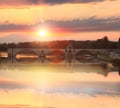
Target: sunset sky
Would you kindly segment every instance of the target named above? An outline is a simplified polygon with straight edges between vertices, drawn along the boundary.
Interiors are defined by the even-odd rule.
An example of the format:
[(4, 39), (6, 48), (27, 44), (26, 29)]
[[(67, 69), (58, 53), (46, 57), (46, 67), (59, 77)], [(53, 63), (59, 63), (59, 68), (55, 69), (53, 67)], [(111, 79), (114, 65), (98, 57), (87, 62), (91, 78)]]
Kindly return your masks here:
[[(116, 56), (119, 51), (115, 51), (115, 57), (111, 58), (114, 56), (114, 50), (109, 50), (110, 54), (107, 58), (108, 53), (102, 54), (103, 49), (100, 52), (95, 49), (93, 53), (86, 50), (80, 50), (81, 54), (75, 57), (73, 51), (78, 51), (70, 48), (66, 48), (69, 50), (64, 50), (66, 56), (54, 55), (54, 49), (48, 54), (52, 55), (46, 55), (51, 50), (47, 49), (34, 50), (26, 49), (20, 50), (19, 48), (15, 50), (11, 47), (11, 53), (7, 52), (8, 56), (7, 59), (3, 58), (1, 54), (6, 54), (6, 52), (0, 52), (1, 57), (0, 58), (0, 108), (115, 108), (120, 108), (120, 73), (118, 67), (113, 67), (114, 63), (114, 58), (116, 64)], [(40, 41), (63, 40), (94, 40), (108, 36), (109, 40), (117, 41), (120, 36), (120, 0), (0, 0), (0, 44), (5, 42), (9, 43), (10, 42)], [(38, 59), (35, 58), (33, 65), (31, 59), (34, 55), (29, 58), (26, 56), (25, 60), (29, 62), (24, 62), (24, 51), (28, 53), (35, 53), (39, 52)], [(54, 58), (66, 58), (64, 66), (58, 62), (58, 65), (47, 60), (47, 56), (51, 58), (53, 57), (53, 61), (55, 62)], [(83, 66), (81, 61), (79, 66), (76, 58), (84, 59), (89, 61), (94, 64), (92, 65), (88, 62)], [(16, 58), (21, 53), (23, 53), (23, 57), (21, 60)], [(102, 58), (111, 61), (107, 66), (104, 59), (102, 63)], [(49, 62), (43, 63), (44, 59)], [(3, 44), (3, 46), (7, 47), (7, 44)], [(35, 60), (39, 62), (35, 64)], [(96, 50), (97, 54), (94, 53)], [(42, 42), (40, 44), (42, 47)], [(74, 58), (76, 60), (74, 63)], [(97, 64), (100, 63), (100, 66)], [(62, 49), (59, 50), (63, 51)]]
[[(0, 41), (9, 40), (16, 41), (15, 37), (19, 39), (20, 38), (24, 39), (25, 37), (29, 40), (59, 40), (57, 39), (64, 40), (68, 39), (83, 40), (102, 38), (104, 36), (108, 36), (110, 40), (118, 40), (118, 37), (120, 37), (120, 31), (119, 33), (120, 27), (120, 0), (16, 0), (1, 0), (0, 3), (0, 37), (3, 39)], [(41, 30), (43, 33), (43, 29), (45, 32), (45, 36), (40, 36), (41, 34)]]

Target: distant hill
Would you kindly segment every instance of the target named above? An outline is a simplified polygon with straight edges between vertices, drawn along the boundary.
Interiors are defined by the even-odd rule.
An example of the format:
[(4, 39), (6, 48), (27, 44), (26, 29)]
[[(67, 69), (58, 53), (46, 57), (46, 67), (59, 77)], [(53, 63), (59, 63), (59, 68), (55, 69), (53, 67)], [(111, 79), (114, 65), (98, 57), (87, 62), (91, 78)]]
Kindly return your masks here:
[(15, 43), (22, 42), (26, 42), (30, 41), (28, 42), (33, 41), (38, 41), (38, 38), (34, 36), (22, 35), (10, 34), (12, 35), (8, 35), (6, 36), (0, 37), (0, 43), (10, 43), (14, 42)]

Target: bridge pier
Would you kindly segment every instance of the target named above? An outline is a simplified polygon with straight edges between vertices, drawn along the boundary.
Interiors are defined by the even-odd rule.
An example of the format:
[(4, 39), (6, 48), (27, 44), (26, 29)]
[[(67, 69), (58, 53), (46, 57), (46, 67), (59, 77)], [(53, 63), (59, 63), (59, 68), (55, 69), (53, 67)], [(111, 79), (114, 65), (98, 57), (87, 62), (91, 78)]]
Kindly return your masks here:
[(8, 62), (9, 62), (13, 63), (14, 61), (14, 53), (13, 48), (9, 48), (8, 51)]

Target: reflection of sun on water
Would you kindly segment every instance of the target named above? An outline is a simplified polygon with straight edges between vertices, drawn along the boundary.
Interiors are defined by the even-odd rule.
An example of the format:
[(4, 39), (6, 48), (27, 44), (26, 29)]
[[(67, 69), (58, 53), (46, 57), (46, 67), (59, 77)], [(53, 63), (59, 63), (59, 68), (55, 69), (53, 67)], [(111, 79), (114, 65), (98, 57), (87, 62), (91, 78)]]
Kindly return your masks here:
[(44, 20), (41, 20), (41, 23), (44, 23)]

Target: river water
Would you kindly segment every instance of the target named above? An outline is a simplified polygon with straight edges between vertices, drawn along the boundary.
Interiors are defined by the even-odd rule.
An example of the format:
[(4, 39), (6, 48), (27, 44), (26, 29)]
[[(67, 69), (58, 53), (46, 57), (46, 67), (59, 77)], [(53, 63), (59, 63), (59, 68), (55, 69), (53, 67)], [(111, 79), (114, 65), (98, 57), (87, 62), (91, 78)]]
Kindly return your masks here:
[(0, 61), (0, 108), (119, 108), (120, 104), (120, 78), (119, 73), (116, 68), (111, 65), (112, 64), (99, 63), (95, 63), (61, 62), (47, 62), (43, 63), (38, 61), (36, 62), (32, 62), (14, 61), (10, 61), (5, 59)]

